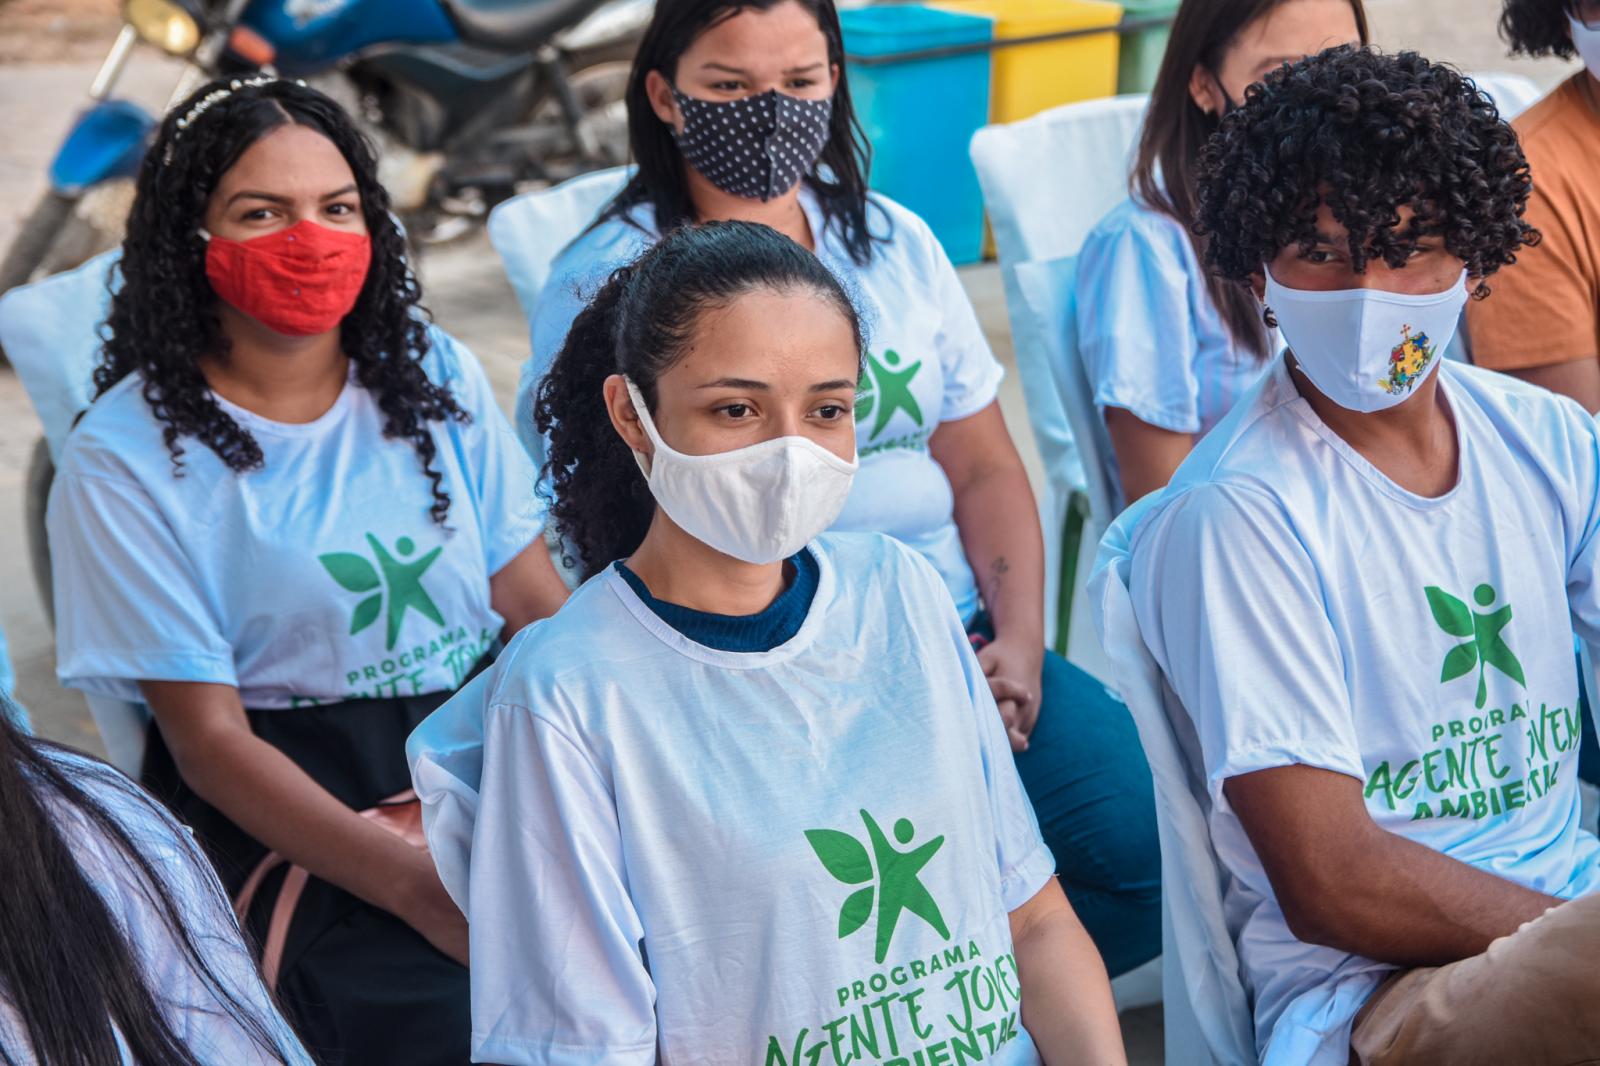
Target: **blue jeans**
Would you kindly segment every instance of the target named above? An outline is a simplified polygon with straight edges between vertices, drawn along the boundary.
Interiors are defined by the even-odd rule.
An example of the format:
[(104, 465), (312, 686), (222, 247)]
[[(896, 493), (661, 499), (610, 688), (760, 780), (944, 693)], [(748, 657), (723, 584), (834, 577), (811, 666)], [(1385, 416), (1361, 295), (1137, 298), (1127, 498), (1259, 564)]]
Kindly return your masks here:
[[(1152, 780), (1138, 734), (1128, 710), (1098, 680), (1049, 650), (1043, 668), (1041, 711), (1027, 750), (1014, 756), (1019, 776), (1034, 807), (1044, 839), (1053, 852), (1060, 881), (1074, 909), (1096, 945), (1112, 978), (1154, 958), (1161, 952), (1160, 859)], [(980, 614), (971, 631), (992, 638), (988, 620)]]

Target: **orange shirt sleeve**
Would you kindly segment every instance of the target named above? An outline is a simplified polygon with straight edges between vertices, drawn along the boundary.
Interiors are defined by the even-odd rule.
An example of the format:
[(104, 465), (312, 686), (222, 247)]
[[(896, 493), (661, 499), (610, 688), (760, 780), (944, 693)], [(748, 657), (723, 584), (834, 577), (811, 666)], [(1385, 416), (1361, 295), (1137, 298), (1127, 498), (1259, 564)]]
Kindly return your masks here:
[(1557, 90), (1534, 115), (1538, 126), (1523, 131), (1534, 184), (1526, 219), (1543, 234), (1541, 243), (1519, 251), (1517, 261), (1489, 278), (1491, 296), (1468, 306), (1473, 363), (1498, 371), (1516, 370), (1600, 358), (1600, 205), (1600, 177), (1586, 157), (1592, 150), (1584, 141), (1596, 137), (1597, 120), (1584, 96), (1570, 83)]

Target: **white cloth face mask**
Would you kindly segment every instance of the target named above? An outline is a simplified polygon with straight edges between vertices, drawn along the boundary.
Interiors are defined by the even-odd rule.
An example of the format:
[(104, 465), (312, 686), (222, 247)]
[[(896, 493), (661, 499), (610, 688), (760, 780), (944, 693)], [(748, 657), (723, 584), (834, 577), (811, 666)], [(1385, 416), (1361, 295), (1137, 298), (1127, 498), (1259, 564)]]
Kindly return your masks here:
[(1266, 301), (1300, 370), (1317, 389), (1340, 407), (1367, 414), (1399, 405), (1435, 371), (1456, 332), (1468, 297), (1465, 269), (1456, 283), (1440, 293), (1412, 295), (1369, 289), (1314, 291), (1291, 289), (1276, 282), (1269, 268), (1266, 272)]
[(1570, 13), (1568, 19), (1571, 30), (1571, 37), (1573, 44), (1591, 75), (1600, 79), (1600, 28), (1592, 29)]
[(674, 450), (663, 441), (634, 382), (624, 379), (641, 424), (655, 448), (653, 458), (635, 450), (634, 456), (657, 503), (682, 530), (721, 553), (751, 564), (766, 564), (791, 557), (834, 522), (842, 510), (859, 464), (857, 459), (846, 461), (805, 436), (784, 436), (730, 451), (692, 456)]

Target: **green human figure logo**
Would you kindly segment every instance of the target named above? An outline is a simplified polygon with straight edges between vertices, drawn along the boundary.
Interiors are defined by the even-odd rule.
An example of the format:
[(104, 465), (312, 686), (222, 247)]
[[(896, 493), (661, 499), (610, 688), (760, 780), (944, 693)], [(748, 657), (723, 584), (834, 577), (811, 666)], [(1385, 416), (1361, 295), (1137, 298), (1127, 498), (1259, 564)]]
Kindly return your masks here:
[(911, 390), (911, 383), (922, 366), (920, 360), (900, 370), (901, 356), (893, 350), (886, 350), (882, 362), (869, 352), (866, 357), (866, 370), (859, 385), (855, 407), (856, 418), (860, 422), (877, 410), (870, 437), (876, 438), (884, 429), (897, 411), (904, 410), (920, 428), (923, 424), (923, 415), (918, 402)]
[(422, 576), (442, 552), (442, 545), (412, 561), (401, 561), (416, 551), (412, 539), (402, 536), (395, 543), (395, 553), (391, 554), (373, 534), (367, 532), (366, 539), (377, 561), (377, 566), (360, 554), (341, 552), (321, 554), (319, 560), (336, 582), (348, 591), (373, 594), (360, 601), (353, 610), (350, 635), (355, 635), (374, 623), (382, 611), (387, 597), (387, 631), (386, 650), (394, 649), (407, 609), (413, 609), (440, 626), (444, 624), (442, 614), (421, 583)]
[[(830, 829), (806, 830), (805, 835), (817, 857), (832, 876), (848, 885), (867, 885), (846, 898), (839, 915), (838, 936), (841, 940), (859, 930), (873, 914), (875, 896), (877, 919), (875, 951), (876, 963), (883, 964), (902, 911), (908, 911), (924, 920), (947, 941), (950, 936), (939, 908), (918, 875), (946, 840), (942, 835), (905, 853), (895, 848), (866, 809), (860, 811), (872, 851), (850, 834)], [(893, 825), (894, 838), (902, 845), (909, 845), (916, 833), (911, 821), (901, 818)]]
[[(1454, 647), (1446, 654), (1441, 673), (1441, 683), (1447, 683), (1470, 673), (1476, 667), (1478, 671), (1476, 709), (1483, 709), (1487, 700), (1487, 668), (1491, 665), (1526, 688), (1526, 683), (1521, 663), (1501, 635), (1512, 619), (1512, 607), (1507, 604), (1494, 611), (1474, 611), (1463, 601), (1437, 587), (1428, 586), (1425, 592), (1434, 620), (1447, 634), (1467, 641)], [(1478, 607), (1488, 609), (1495, 601), (1498, 593), (1490, 584), (1479, 584), (1472, 595)]]

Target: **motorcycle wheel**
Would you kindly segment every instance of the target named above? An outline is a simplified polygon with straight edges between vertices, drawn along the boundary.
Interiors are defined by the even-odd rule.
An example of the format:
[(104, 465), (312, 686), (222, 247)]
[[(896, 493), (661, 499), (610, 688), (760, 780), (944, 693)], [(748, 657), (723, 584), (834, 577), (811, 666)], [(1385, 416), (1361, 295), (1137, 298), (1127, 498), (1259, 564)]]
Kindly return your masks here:
[(42, 437), (36, 442), (30, 459), (25, 488), (25, 522), (30, 562), (36, 587), (47, 618), (54, 625), (52, 566), (46, 524), (46, 506), (55, 471), (46, 442)]

